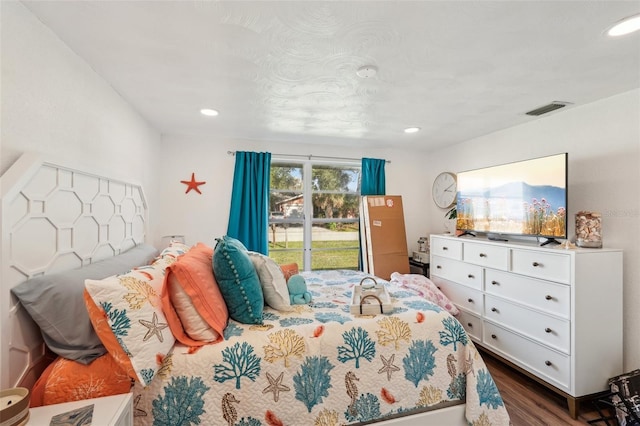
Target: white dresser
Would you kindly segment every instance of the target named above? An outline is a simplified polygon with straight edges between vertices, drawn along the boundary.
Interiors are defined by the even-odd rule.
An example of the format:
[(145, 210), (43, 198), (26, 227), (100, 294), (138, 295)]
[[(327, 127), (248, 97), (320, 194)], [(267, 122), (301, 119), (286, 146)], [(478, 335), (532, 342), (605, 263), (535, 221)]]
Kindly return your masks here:
[(432, 235), (431, 240), (431, 280), (461, 309), (458, 318), (476, 344), (503, 358), (539, 379), (539, 381), (567, 398), (570, 414), (576, 419), (579, 402), (581, 398), (607, 389), (607, 379), (623, 372), (623, 315), (622, 251), (613, 249), (568, 249), (544, 247), (527, 243), (496, 242), (481, 238)]

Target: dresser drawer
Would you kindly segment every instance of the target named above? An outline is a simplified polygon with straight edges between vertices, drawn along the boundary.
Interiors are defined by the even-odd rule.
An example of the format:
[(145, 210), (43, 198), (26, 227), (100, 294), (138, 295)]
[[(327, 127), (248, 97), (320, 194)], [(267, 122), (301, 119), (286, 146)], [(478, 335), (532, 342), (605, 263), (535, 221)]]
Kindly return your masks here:
[(571, 260), (569, 255), (558, 254), (529, 250), (512, 249), (512, 272), (528, 276), (569, 284), (571, 277)]
[(455, 304), (459, 307), (467, 310), (478, 315), (481, 315), (483, 311), (483, 296), (481, 291), (473, 289), (469, 287), (435, 277), (434, 276), (433, 281), (444, 294)]
[(536, 279), (496, 270), (488, 269), (485, 272), (485, 293), (495, 295), (507, 299), (512, 300), (539, 310), (569, 319), (570, 317), (570, 287), (567, 285)]
[(566, 354), (570, 354), (570, 321), (553, 317), (509, 302), (493, 296), (486, 295), (484, 300), (485, 318), (502, 325), (543, 343)]
[(509, 248), (486, 244), (482, 244), (465, 242), (463, 246), (463, 261), (482, 266), (508, 271), (509, 261)]
[(483, 333), (483, 343), (490, 349), (494, 350), (499, 354), (519, 365), (537, 374), (544, 380), (548, 381), (563, 390), (568, 391), (570, 380), (570, 357), (543, 346), (517, 334), (506, 330), (489, 322), (485, 322)]
[(462, 260), (462, 255), (463, 245), (462, 241), (457, 241), (449, 239), (435, 237), (431, 237), (431, 242), (430, 249), (431, 253), (439, 256), (453, 259), (458, 260)]
[(466, 311), (461, 310), (457, 317), (458, 321), (462, 324), (465, 329), (467, 333), (472, 339), (477, 341), (481, 341), (482, 337), (482, 322), (481, 318)]
[(482, 290), (483, 278), (483, 268), (479, 266), (432, 255), (430, 272), (431, 276), (436, 276), (480, 290)]

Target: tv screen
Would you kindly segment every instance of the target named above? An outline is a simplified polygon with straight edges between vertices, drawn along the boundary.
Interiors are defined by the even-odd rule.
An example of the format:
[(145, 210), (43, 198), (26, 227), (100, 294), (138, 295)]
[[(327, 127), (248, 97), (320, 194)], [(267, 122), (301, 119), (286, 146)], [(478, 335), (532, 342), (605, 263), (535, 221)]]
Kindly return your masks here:
[(555, 155), (457, 173), (457, 229), (462, 231), (504, 235), (515, 235), (565, 239), (567, 235), (566, 215), (567, 211), (567, 153)]

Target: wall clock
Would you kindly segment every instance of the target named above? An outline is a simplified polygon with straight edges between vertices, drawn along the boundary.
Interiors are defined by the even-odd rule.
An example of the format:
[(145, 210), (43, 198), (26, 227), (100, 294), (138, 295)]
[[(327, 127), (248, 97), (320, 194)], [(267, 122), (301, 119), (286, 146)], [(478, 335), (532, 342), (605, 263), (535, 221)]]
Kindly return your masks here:
[(455, 174), (448, 172), (441, 173), (435, 178), (432, 189), (432, 193), (433, 199), (436, 205), (441, 208), (447, 208), (452, 206), (456, 201), (457, 183)]

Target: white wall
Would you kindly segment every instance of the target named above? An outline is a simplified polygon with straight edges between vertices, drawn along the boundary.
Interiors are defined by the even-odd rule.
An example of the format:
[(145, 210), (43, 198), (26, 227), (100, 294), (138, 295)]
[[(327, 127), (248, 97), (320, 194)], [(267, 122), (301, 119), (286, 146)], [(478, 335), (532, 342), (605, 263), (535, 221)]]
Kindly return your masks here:
[[(568, 194), (568, 213), (569, 235), (573, 237), (575, 228), (575, 213), (582, 209), (603, 212), (603, 242), (606, 247), (624, 248), (624, 330), (625, 370), (640, 368), (640, 310), (637, 305), (640, 300), (640, 246), (640, 90), (635, 90), (593, 103), (576, 107), (537, 119), (529, 123), (481, 137), (427, 155), (429, 182), (441, 171), (461, 171), (568, 151), (569, 165)], [(430, 202), (427, 227), (432, 234), (441, 232), (441, 217), (443, 212)], [(602, 282), (603, 298), (607, 293), (607, 282)], [(593, 337), (597, 345), (598, 336)]]
[(159, 155), (158, 149), (160, 133), (149, 125), (107, 82), (94, 72), (88, 64), (71, 50), (19, 2), (3, 1), (1, 5), (1, 99), (0, 174), (4, 173), (24, 151), (38, 152), (48, 161), (120, 179), (141, 183), (146, 190), (147, 200), (153, 199), (153, 182)]
[[(381, 158), (392, 161), (385, 166), (386, 177), (386, 193), (390, 195), (402, 195), (408, 243), (409, 248), (416, 248), (418, 235), (426, 235), (425, 211), (429, 197), (428, 191), (421, 185), (415, 185), (416, 181), (423, 182), (426, 173), (423, 158), (410, 152), (395, 150), (364, 150), (333, 146), (301, 145), (287, 143), (244, 141), (220, 141), (213, 137), (164, 136), (162, 143), (161, 175), (158, 179), (162, 189), (161, 212), (157, 226), (159, 240), (163, 235), (185, 235), (187, 243), (192, 244), (201, 241), (210, 245), (214, 243), (214, 238), (224, 235), (227, 229), (235, 158), (226, 151), (267, 151), (275, 154), (291, 154), (356, 158), (366, 157)], [(180, 180), (189, 180), (194, 171), (196, 180), (208, 182), (200, 187), (202, 195), (192, 191), (185, 195), (186, 186)]]

